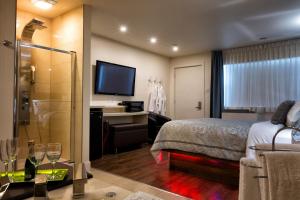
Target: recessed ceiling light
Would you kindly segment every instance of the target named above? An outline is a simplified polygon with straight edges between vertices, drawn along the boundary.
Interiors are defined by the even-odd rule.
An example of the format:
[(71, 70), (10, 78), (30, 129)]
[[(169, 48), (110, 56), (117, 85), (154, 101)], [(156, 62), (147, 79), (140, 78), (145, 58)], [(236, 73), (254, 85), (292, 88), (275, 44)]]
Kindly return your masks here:
[(172, 49), (173, 52), (177, 52), (179, 49), (180, 48), (176, 45), (174, 45), (173, 44)]
[(53, 4), (54, 6), (57, 2), (57, 0), (31, 0), (32, 3), (37, 7), (44, 10), (47, 10), (53, 7)]
[(119, 29), (121, 33), (122, 32), (124, 33), (127, 32), (128, 29), (127, 26), (123, 25), (121, 25)]
[(151, 43), (153, 44), (157, 43), (157, 38), (155, 37), (151, 37), (150, 40)]

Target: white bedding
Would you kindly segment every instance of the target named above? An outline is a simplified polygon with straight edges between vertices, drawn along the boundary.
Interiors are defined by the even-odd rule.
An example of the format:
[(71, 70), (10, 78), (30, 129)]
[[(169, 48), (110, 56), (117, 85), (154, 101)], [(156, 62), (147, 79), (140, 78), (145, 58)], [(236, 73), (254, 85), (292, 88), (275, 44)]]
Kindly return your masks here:
[[(252, 125), (249, 131), (247, 142), (246, 155), (247, 158), (250, 158), (255, 159), (255, 151), (248, 148), (249, 146), (253, 146), (257, 144), (270, 143), (272, 143), (272, 139), (273, 137), (279, 129), (283, 127), (283, 125), (275, 125), (273, 124), (269, 121), (265, 121), (263, 122), (259, 122)], [(276, 144), (290, 144), (291, 142), (291, 130), (282, 130), (276, 138)]]

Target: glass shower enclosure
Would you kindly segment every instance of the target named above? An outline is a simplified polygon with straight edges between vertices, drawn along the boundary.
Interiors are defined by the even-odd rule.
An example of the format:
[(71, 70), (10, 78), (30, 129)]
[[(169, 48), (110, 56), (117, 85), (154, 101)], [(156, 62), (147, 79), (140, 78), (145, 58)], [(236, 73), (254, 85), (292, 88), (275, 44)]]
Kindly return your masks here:
[(73, 150), (74, 126), (74, 113), (75, 77), (74, 79), (76, 53), (74, 52), (47, 47), (21, 41), (17, 41), (17, 51), (15, 75), (15, 136), (19, 138), (19, 159), (27, 158), (27, 141), (34, 140), (36, 144), (41, 143), (45, 144), (50, 143), (62, 143), (62, 160), (74, 160)]

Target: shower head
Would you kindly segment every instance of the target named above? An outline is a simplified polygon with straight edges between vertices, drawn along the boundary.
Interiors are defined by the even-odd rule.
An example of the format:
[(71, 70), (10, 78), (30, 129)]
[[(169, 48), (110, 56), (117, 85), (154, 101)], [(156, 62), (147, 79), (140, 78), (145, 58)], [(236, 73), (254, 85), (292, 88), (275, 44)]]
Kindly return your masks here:
[(44, 26), (44, 22), (41, 21), (36, 19), (32, 19), (29, 23), (27, 23), (23, 30), (21, 38), (24, 42), (25, 41), (31, 42), (32, 40), (33, 35), (36, 30), (40, 30), (48, 27)]

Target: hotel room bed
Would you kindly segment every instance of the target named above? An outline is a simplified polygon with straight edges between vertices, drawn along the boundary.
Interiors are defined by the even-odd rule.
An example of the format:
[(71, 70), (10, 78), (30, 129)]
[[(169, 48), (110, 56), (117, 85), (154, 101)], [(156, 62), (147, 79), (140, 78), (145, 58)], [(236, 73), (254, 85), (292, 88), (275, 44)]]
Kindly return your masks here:
[[(262, 143), (272, 143), (272, 139), (274, 135), (284, 125), (274, 125), (269, 121), (262, 122), (225, 120), (212, 118), (204, 118), (202, 119), (176, 120), (165, 123), (159, 132), (151, 149), (152, 154), (158, 163), (169, 159), (170, 169), (176, 169), (200, 176), (211, 180), (218, 181), (232, 185), (237, 185), (239, 178), (239, 160), (245, 156), (255, 158), (255, 151), (248, 148), (250, 146)], [(286, 130), (276, 138), (276, 143), (291, 143), (291, 131)]]
[[(223, 159), (227, 160), (238, 161), (247, 154), (247, 157), (254, 157), (255, 153), (248, 149), (249, 146), (262, 143), (271, 143), (273, 136), (283, 125), (274, 125), (269, 121), (261, 122), (228, 120), (212, 118), (203, 118), (201, 119), (175, 120), (164, 124), (157, 136), (151, 149), (153, 155), (156, 159), (161, 150), (176, 150), (193, 153), (197, 153), (209, 156), (215, 158)], [(284, 133), (281, 133), (276, 140), (277, 143), (291, 143), (291, 131), (285, 129)]]
[(165, 124), (161, 129), (151, 149), (152, 153), (156, 158), (160, 150), (178, 150), (186, 152), (197, 153), (202, 154), (216, 158), (238, 161), (242, 157), (245, 155), (246, 144), (249, 130), (251, 126), (254, 122), (236, 121), (211, 118), (205, 118), (201, 119), (179, 120), (171, 121)]

